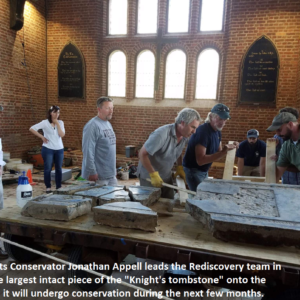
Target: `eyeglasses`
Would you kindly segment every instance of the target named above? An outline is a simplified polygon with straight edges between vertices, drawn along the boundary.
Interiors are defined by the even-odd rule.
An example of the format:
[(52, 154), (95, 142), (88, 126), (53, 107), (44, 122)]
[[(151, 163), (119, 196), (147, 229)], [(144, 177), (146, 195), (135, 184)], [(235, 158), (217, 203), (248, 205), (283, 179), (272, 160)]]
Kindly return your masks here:
[(61, 107), (54, 105), (50, 107), (51, 112), (52, 110), (56, 110), (56, 111), (61, 109), (59, 108)]

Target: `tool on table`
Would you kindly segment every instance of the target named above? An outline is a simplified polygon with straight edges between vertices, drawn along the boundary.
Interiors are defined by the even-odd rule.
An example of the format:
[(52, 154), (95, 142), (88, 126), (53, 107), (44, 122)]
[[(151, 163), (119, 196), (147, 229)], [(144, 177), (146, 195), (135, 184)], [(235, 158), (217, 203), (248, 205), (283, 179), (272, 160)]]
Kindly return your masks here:
[[(182, 188), (181, 188), (177, 186), (171, 185), (166, 183), (162, 183), (162, 185), (173, 189), (183, 191), (190, 194), (195, 195), (196, 195), (196, 192)], [(151, 180), (149, 178), (145, 180), (147, 180), (147, 181), (151, 182)]]

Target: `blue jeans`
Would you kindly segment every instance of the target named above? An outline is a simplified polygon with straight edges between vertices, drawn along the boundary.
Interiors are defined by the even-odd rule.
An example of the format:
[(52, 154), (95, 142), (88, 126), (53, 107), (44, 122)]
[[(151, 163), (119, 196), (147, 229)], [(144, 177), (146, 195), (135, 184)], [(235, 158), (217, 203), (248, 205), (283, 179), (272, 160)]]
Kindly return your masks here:
[(300, 172), (293, 172), (285, 171), (282, 177), (282, 183), (285, 184), (296, 185), (300, 185)]
[(184, 167), (184, 169), (186, 176), (186, 180), (188, 185), (190, 189), (191, 190), (196, 192), (197, 188), (197, 187), (202, 181), (208, 177), (208, 172), (204, 172), (199, 170), (196, 168), (188, 168)]
[(41, 152), (44, 162), (44, 180), (46, 187), (47, 188), (51, 188), (51, 173), (53, 162), (54, 160), (55, 168), (55, 175), (56, 189), (60, 188), (61, 187), (62, 175), (62, 168), (64, 153), (64, 149), (57, 150), (53, 150), (46, 147), (42, 147), (42, 151)]

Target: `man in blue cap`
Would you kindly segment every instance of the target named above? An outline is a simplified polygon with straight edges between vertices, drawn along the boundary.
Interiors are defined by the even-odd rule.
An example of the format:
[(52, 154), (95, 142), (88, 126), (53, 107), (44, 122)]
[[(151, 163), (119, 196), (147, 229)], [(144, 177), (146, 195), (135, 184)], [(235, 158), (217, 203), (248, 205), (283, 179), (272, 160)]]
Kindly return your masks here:
[(221, 132), (227, 120), (230, 119), (229, 108), (223, 104), (220, 103), (215, 105), (208, 114), (204, 124), (200, 125), (197, 129), (195, 134), (190, 138), (183, 162), (184, 169), (186, 176), (186, 180), (190, 189), (196, 192), (197, 187), (204, 179), (208, 177), (208, 171), (213, 162), (225, 156), (227, 152), (235, 148), (238, 148), (239, 143), (235, 142), (232, 144), (222, 146), (221, 139)]
[(236, 155), (238, 158), (238, 175), (243, 176), (265, 176), (266, 147), (266, 143), (258, 139), (260, 133), (255, 129), (250, 129), (247, 133), (247, 140), (241, 142), (237, 151)]

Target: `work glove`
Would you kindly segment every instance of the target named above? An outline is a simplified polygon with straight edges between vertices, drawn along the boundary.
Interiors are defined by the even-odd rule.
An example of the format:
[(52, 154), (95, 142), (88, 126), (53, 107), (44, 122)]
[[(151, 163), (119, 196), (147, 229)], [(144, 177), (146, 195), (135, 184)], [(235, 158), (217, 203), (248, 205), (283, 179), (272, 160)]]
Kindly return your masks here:
[(175, 180), (177, 176), (181, 177), (184, 181), (186, 184), (186, 176), (182, 165), (178, 165), (176, 168), (176, 171), (174, 175)]
[(158, 172), (156, 171), (157, 172), (153, 172), (149, 174), (151, 179), (151, 183), (154, 187), (161, 188), (162, 186), (163, 181), (160, 176)]

